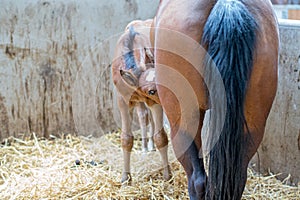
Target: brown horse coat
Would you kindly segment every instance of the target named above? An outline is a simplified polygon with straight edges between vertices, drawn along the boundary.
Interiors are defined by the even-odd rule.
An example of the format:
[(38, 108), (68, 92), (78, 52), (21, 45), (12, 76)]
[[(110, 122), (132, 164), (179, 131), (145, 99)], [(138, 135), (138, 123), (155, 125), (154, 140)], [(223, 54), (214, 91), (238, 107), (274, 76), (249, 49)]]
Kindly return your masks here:
[[(256, 151), (263, 137), (266, 121), (276, 93), (277, 83), (278, 48), (279, 44), (277, 21), (269, 0), (220, 0), (216, 1), (206, 0), (161, 0), (151, 33), (152, 42), (155, 49), (156, 80), (159, 98), (170, 123), (173, 148), (178, 159), (183, 166), (188, 177), (189, 194), (191, 199), (240, 199), (246, 182), (247, 166), (250, 160)], [(205, 114), (208, 109), (217, 111), (211, 122), (210, 127), (216, 136), (205, 136), (214, 140), (206, 150), (210, 158), (209, 163), (209, 169), (206, 175), (200, 151), (203, 146), (204, 135), (201, 131)], [(212, 72), (207, 72), (214, 67), (218, 69), (214, 76), (210, 77)], [(214, 105), (217, 101), (221, 105)], [(217, 125), (222, 128), (218, 131)], [(218, 112), (224, 119), (218, 116)]]

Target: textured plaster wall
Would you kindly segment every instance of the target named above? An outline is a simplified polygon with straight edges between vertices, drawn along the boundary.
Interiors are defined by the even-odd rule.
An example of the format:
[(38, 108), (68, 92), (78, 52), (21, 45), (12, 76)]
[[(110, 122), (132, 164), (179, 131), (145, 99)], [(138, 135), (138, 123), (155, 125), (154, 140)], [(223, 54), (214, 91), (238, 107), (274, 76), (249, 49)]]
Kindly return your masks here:
[(8, 0), (2, 0), (0, 4), (0, 110), (0, 139), (11, 135), (19, 137), (23, 133), (35, 132), (41, 136), (47, 136), (63, 132), (97, 136), (108, 130), (116, 127), (115, 121), (112, 117), (112, 94), (109, 63), (111, 62), (117, 34), (123, 31), (128, 22), (134, 19), (145, 19), (153, 17), (159, 0), (112, 0), (108, 1), (86, 0), (78, 1), (66, 0), (30, 0), (26, 1)]

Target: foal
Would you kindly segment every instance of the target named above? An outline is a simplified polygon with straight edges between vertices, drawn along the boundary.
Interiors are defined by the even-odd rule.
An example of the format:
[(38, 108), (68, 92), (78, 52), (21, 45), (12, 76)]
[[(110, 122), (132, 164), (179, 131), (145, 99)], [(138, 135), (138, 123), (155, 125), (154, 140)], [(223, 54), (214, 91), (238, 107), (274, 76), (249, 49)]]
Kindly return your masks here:
[(169, 170), (167, 151), (168, 139), (165, 131), (163, 127), (163, 111), (157, 94), (155, 81), (154, 58), (150, 47), (149, 32), (152, 20), (143, 21), (137, 20), (128, 24), (124, 32), (120, 37), (115, 50), (115, 57), (112, 64), (112, 76), (114, 84), (117, 89), (117, 100), (121, 115), (122, 125), (121, 141), (123, 151), (124, 165), (122, 177), (122, 182), (131, 181), (130, 166), (130, 155), (133, 145), (133, 139), (134, 139), (131, 128), (133, 108), (136, 106), (142, 133), (142, 147), (143, 151), (147, 151), (147, 133), (146, 128), (147, 122), (147, 118), (152, 118), (151, 123), (149, 142), (148, 146), (150, 150), (154, 149), (153, 144), (153, 140), (160, 153), (164, 170), (164, 179), (166, 180), (170, 179), (170, 168)]

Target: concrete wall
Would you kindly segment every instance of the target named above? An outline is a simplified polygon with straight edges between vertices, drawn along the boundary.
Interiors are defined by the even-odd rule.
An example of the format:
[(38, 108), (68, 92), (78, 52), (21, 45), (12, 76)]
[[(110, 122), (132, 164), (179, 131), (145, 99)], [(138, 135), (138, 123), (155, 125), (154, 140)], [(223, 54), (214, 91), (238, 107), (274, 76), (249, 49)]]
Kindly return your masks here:
[[(281, 45), (279, 65), (279, 75), (277, 96), (276, 96), (268, 121), (264, 138), (258, 152), (260, 160), (260, 167), (262, 172), (268, 172), (268, 170), (276, 174), (281, 173), (280, 178), (285, 178), (289, 175), (291, 175), (289, 182), (297, 184), (300, 180), (300, 21), (280, 20), (280, 35)], [(254, 160), (258, 166), (257, 156)]]
[(96, 136), (103, 132), (116, 127), (115, 121), (112, 117), (112, 96), (109, 65), (111, 61), (114, 47), (119, 33), (123, 31), (128, 22), (134, 19), (145, 19), (153, 17), (158, 4), (158, 0), (112, 0), (108, 1), (88, 0), (30, 0), (26, 1), (8, 0), (1, 0), (0, 11), (0, 123), (0, 139), (11, 135), (19, 136), (23, 133), (35, 132), (41, 136), (65, 132), (86, 135), (92, 134)]

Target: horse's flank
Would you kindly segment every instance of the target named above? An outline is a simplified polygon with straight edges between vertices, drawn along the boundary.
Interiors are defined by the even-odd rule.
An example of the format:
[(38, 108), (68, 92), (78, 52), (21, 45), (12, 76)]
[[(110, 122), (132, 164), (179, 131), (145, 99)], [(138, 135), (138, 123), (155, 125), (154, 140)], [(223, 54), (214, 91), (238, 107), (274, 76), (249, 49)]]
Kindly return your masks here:
[[(157, 83), (175, 82), (167, 86), (162, 84), (157, 85), (160, 100), (168, 117), (171, 127), (172, 142), (176, 156), (183, 166), (188, 176), (190, 199), (197, 199), (203, 198), (212, 199), (240, 199), (246, 182), (247, 165), (257, 149), (263, 137), (266, 121), (276, 93), (277, 83), (278, 47), (279, 43), (277, 21), (269, 0), (254, 0), (250, 1), (242, 0), (221, 0), (217, 1), (203, 0), (189, 0), (185, 1), (175, 0), (161, 1), (156, 17), (155, 30), (152, 31), (154, 39), (155, 48), (156, 79)], [(206, 69), (215, 66), (220, 72), (227, 96), (225, 105), (227, 109), (223, 130), (213, 134), (219, 135), (217, 142), (209, 153), (213, 160), (209, 161), (210, 166), (208, 171), (209, 177), (207, 178), (204, 171), (203, 159), (198, 157), (198, 153), (202, 146), (201, 135), (202, 121), (206, 109), (214, 107), (214, 96), (219, 94), (218, 89), (209, 86), (205, 87), (209, 78), (207, 73), (200, 74), (206, 57), (199, 53), (200, 62), (191, 64), (185, 55), (193, 55), (200, 47), (191, 45), (187, 46), (186, 38), (201, 44), (208, 53), (213, 62), (207, 62)], [(174, 83), (181, 80), (190, 84), (193, 94), (187, 94), (187, 87), (183, 84)], [(190, 118), (191, 122), (185, 119), (187, 109), (194, 116), (198, 116), (198, 123), (195, 123), (196, 118)], [(186, 96), (195, 96), (198, 101), (198, 105), (184, 100)], [(173, 37), (178, 37), (178, 33), (182, 34), (175, 44), (171, 43)], [(164, 34), (165, 30), (173, 31), (174, 35)], [(212, 124), (221, 119), (212, 117)], [(189, 127), (195, 127), (196, 132), (191, 132)], [(170, 46), (169, 50), (159, 48)], [(185, 52), (180, 54), (175, 52)], [(184, 154), (181, 149), (185, 149)]]

